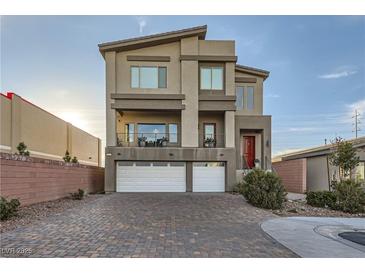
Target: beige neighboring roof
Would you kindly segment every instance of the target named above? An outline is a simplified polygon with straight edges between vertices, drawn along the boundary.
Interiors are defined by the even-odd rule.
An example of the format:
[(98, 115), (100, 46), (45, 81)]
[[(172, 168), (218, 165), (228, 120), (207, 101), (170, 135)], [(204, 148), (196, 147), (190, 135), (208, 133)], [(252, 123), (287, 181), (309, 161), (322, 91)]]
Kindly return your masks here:
[[(279, 159), (284, 160), (290, 160), (302, 158), (307, 158), (317, 156), (327, 155), (327, 154), (331, 153), (331, 149), (335, 145), (331, 144), (327, 144), (329, 145), (325, 145), (311, 148), (291, 153), (280, 155), (277, 156), (273, 158), (273, 160), (278, 161)], [(358, 148), (365, 147), (365, 136), (363, 136), (356, 139), (353, 139), (345, 140), (351, 142), (355, 148)]]
[(237, 64), (236, 65), (235, 70), (241, 72), (253, 75), (263, 77), (265, 81), (268, 77), (270, 73), (269, 71), (264, 70), (256, 68), (245, 66)]
[(206, 34), (207, 30), (207, 25), (202, 25), (204, 26), (200, 26), (184, 29), (168, 32), (145, 36), (121, 40), (104, 43), (99, 44), (99, 50), (104, 56), (104, 52), (109, 51), (119, 51), (135, 49), (149, 46), (153, 46), (161, 44), (174, 42), (180, 40), (180, 39), (194, 36), (198, 36), (199, 39), (205, 39)]

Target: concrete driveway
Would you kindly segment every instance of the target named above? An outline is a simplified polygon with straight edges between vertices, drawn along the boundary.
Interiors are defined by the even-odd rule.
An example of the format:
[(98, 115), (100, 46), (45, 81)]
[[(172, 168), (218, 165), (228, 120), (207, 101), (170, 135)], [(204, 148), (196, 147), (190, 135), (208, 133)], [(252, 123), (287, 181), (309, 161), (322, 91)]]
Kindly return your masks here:
[(53, 216), (31, 226), (21, 228), (1, 234), (1, 256), (6, 257), (297, 257), (294, 253), (266, 235), (260, 228), (260, 223), (275, 216), (268, 212), (248, 205), (241, 196), (224, 193), (220, 194), (174, 193), (143, 193), (129, 194), (115, 193), (102, 196), (90, 203), (68, 210), (57, 216)]

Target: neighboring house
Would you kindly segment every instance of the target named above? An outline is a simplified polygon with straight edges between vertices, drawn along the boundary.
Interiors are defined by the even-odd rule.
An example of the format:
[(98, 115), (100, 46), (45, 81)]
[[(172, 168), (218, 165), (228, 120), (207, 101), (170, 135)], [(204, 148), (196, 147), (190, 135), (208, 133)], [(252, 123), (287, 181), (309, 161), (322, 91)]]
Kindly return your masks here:
[[(333, 179), (339, 180), (339, 171), (338, 167), (332, 166), (329, 160), (329, 156), (334, 150), (334, 144), (325, 145), (275, 157), (272, 164), (274, 169), (282, 179), (287, 191), (301, 193), (308, 191), (328, 190)], [(360, 162), (356, 169), (352, 173), (354, 178), (364, 180), (365, 170), (365, 137), (360, 137), (360, 138), (348, 140), (353, 143), (353, 147), (356, 148), (357, 154), (360, 158)]]
[(19, 142), (24, 142), (30, 152), (31, 156), (48, 159), (61, 160), (64, 156), (67, 149), (72, 157), (76, 156), (80, 163), (88, 165), (101, 166), (101, 140), (78, 128), (31, 103), (14, 93), (9, 92), (5, 95), (1, 94), (0, 98), (1, 106), (1, 121), (0, 152), (9, 153), (16, 153)]
[(269, 76), (269, 72), (236, 64), (235, 41), (205, 40), (207, 25), (193, 28), (100, 44), (99, 49), (106, 62), (106, 152), (105, 163), (106, 169), (105, 190), (111, 192), (218, 192), (231, 191), (236, 182), (236, 175), (241, 176), (243, 169), (250, 169), (256, 164), (265, 169), (271, 169), (271, 116), (263, 116), (263, 82)]

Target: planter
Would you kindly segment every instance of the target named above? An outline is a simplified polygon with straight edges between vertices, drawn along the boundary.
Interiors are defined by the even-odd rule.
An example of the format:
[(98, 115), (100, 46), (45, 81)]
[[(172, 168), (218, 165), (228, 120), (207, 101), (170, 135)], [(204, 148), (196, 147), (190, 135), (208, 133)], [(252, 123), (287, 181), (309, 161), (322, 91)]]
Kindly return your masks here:
[(139, 141), (138, 145), (139, 143), (139, 147), (145, 147), (146, 146), (146, 142), (144, 141)]

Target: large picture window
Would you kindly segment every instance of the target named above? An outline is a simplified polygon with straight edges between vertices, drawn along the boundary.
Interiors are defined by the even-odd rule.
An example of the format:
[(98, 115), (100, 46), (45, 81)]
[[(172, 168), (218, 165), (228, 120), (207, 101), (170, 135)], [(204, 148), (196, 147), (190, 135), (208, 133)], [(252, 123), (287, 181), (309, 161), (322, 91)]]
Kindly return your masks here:
[(200, 70), (200, 89), (203, 90), (223, 90), (223, 78), (224, 80), (223, 74), (224, 70), (223, 67), (201, 67)]
[(141, 67), (133, 66), (131, 68), (131, 87), (134, 88), (144, 88), (148, 89), (159, 88), (166, 88), (167, 86), (167, 68), (165, 67), (147, 67), (139, 66)]

